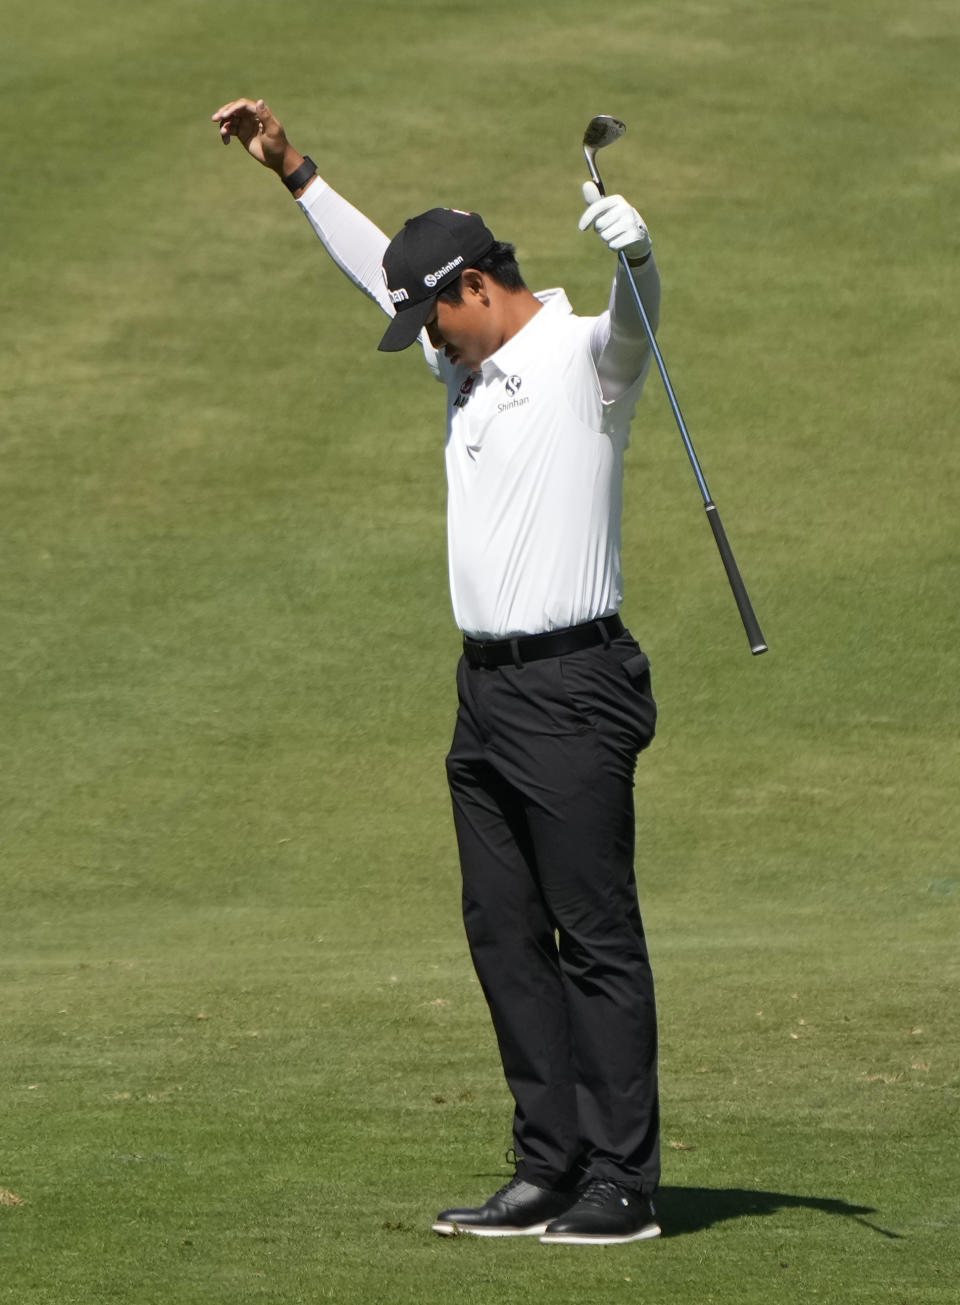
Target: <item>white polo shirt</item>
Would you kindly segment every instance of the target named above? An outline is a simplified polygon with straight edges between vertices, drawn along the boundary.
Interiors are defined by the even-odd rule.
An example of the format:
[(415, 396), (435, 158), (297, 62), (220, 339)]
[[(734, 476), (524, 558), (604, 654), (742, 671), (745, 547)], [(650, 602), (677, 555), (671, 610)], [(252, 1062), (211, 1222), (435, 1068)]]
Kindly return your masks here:
[(563, 628), (616, 612), (622, 600), (621, 541), (623, 465), (634, 408), (643, 383), (643, 374), (617, 401), (604, 402), (591, 350), (591, 335), (596, 319), (575, 316), (563, 289), (537, 293), (544, 307), (473, 374), (437, 356), (437, 372), (447, 386), (448, 416), (446, 451), (450, 590), (456, 622), (465, 633), (478, 638), (502, 638)]
[[(639, 319), (617, 274), (607, 315), (588, 318), (575, 316), (563, 289), (538, 292), (543, 308), (473, 375), (436, 352), (423, 331), (420, 339), (429, 368), (447, 387), (448, 540), (450, 587), (455, 620), (464, 632), (477, 638), (502, 638), (563, 628), (614, 613), (622, 601), (621, 546), (623, 463), (632, 415), (651, 361), (643, 336), (619, 358), (622, 392), (614, 401), (603, 400), (594, 359), (608, 348), (611, 314), (617, 311)], [(388, 314), (394, 314), (380, 266), (389, 240), (374, 224), (318, 176), (297, 201), (328, 252), (349, 278)], [(655, 320), (660, 287), (652, 259), (641, 289), (650, 317)]]

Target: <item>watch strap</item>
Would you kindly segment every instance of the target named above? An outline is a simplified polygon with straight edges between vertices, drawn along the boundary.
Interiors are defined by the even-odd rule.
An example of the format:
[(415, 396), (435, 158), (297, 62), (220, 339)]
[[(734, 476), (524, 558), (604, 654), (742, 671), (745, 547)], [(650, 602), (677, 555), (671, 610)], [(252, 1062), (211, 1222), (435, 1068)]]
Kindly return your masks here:
[(317, 172), (316, 163), (308, 156), (304, 156), (302, 163), (290, 174), (282, 178), (284, 184), (291, 193), (295, 194), (297, 190), (302, 189), (306, 184)]

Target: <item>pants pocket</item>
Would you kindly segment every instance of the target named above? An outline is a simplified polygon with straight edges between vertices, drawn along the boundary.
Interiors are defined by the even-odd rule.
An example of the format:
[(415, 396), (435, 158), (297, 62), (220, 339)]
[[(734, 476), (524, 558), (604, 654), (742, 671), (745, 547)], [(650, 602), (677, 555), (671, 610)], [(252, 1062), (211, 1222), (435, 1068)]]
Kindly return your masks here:
[(657, 707), (652, 691), (650, 662), (648, 657), (642, 650), (621, 663), (621, 669), (633, 691), (631, 695), (634, 707), (635, 723), (640, 751), (648, 746), (656, 733)]
[(641, 651), (621, 664), (622, 670), (632, 684), (637, 684), (645, 674), (649, 682), (650, 664), (648, 656)]

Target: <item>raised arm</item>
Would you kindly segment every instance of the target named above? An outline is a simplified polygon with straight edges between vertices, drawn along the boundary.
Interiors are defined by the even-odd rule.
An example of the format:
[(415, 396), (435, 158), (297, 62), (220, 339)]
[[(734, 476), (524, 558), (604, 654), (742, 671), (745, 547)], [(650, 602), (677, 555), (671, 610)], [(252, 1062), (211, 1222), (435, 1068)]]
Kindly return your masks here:
[[(607, 313), (597, 319), (592, 338), (593, 354), (604, 400), (618, 399), (645, 374), (652, 355), (640, 315), (622, 263), (619, 259)], [(626, 254), (632, 279), (638, 290), (651, 325), (655, 330), (659, 322), (660, 284), (649, 235), (640, 214), (620, 195), (601, 197), (592, 181), (583, 185), (583, 197), (588, 206), (578, 223), (582, 231), (592, 227), (613, 252)]]
[[(288, 141), (283, 126), (262, 99), (254, 100), (243, 98), (224, 104), (211, 117), (218, 125), (221, 139), (226, 146), (234, 138), (238, 139), (250, 155), (265, 167), (274, 172), (283, 179), (292, 177), (304, 163), (304, 158)], [(293, 188), (292, 193), (298, 198), (309, 182), (308, 178), (304, 184)]]
[[(295, 198), (327, 252), (349, 279), (391, 317), (394, 312), (381, 270), (383, 255), (389, 242), (387, 236), (369, 219), (345, 199), (317, 174), (314, 163), (290, 144), (283, 126), (265, 101), (242, 98), (226, 103), (212, 115), (225, 145), (236, 137), (253, 158), (278, 175)], [(436, 374), (436, 354), (424, 333), (421, 341), (428, 364)]]

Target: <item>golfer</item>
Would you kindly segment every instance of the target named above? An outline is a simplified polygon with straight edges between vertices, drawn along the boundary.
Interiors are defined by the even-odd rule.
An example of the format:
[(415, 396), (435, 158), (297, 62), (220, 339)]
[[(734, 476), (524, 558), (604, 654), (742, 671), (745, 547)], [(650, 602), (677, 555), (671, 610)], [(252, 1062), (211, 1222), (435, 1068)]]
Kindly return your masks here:
[[(515, 1177), (480, 1207), (445, 1209), (432, 1226), (438, 1234), (536, 1235), (545, 1243), (620, 1243), (658, 1235), (651, 1198), (660, 1179), (655, 997), (635, 882), (633, 783), (637, 756), (653, 737), (656, 716), (647, 658), (620, 619), (622, 481), (631, 420), (649, 366), (649, 348), (623, 265), (615, 273), (607, 311), (596, 317), (575, 316), (561, 288), (532, 293), (524, 283), (511, 245), (498, 241), (477, 214), (438, 207), (411, 218), (392, 241), (319, 177), (314, 162), (291, 147), (281, 124), (262, 100), (237, 99), (212, 115), (226, 144), (235, 136), (259, 162), (280, 176), (335, 263), (391, 318), (378, 348), (393, 352), (418, 343), (430, 372), (445, 388), (450, 590), (455, 618), (465, 638), (457, 675), (459, 707), (447, 768), (462, 870), (464, 920), (472, 958), (492, 1015), (507, 1081), (514, 1099)], [(620, 196), (604, 197), (588, 182), (579, 229), (593, 228), (612, 251), (623, 251), (651, 323), (658, 318), (659, 281), (646, 228), (637, 211)]]

